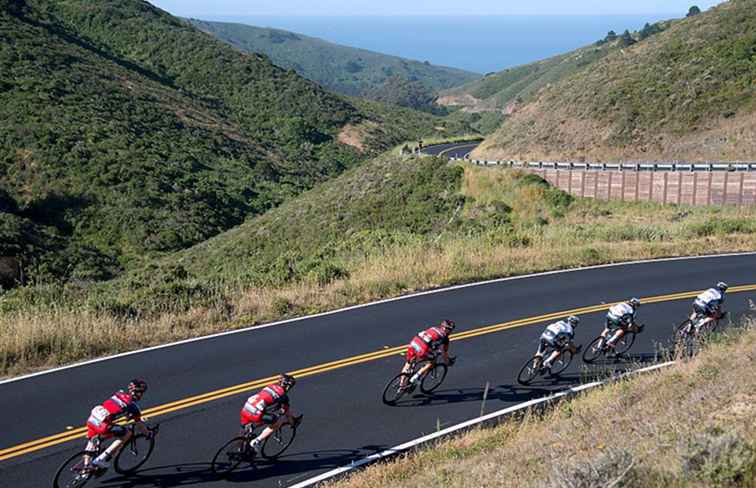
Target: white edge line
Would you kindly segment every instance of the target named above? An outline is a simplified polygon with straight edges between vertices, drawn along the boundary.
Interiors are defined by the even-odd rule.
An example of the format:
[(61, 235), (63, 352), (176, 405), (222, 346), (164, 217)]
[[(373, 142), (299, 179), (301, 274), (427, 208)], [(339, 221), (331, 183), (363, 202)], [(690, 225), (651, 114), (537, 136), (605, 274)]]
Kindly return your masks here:
[(644, 368), (634, 370), (606, 380), (592, 382), (567, 389), (546, 397), (532, 400), (522, 403), (463, 422), (434, 433), (407, 442), (366, 457), (354, 462), (349, 465), (334, 469), (317, 476), (290, 486), (289, 488), (305, 488), (342, 475), (348, 472), (387, 457), (398, 454), (428, 442), (488, 421), (538, 404), (550, 402), (557, 399), (618, 380), (633, 374), (648, 372), (672, 365), (674, 360)]
[(0, 385), (11, 383), (65, 370), (152, 351), (230, 335), (260, 330), (275, 326), (285, 325), (293, 323), (387, 303), (455, 290), (504, 282), (560, 274), (606, 268), (662, 262), (688, 260), (709, 259), (756, 255), (756, 251), (748, 251), (734, 253), (702, 255), (698, 256), (683, 256), (601, 264), (583, 267), (563, 269), (499, 278), (483, 281), (456, 285), (409, 294), (346, 307), (339, 309), (248, 327), (164, 344), (75, 363), (0, 381)]

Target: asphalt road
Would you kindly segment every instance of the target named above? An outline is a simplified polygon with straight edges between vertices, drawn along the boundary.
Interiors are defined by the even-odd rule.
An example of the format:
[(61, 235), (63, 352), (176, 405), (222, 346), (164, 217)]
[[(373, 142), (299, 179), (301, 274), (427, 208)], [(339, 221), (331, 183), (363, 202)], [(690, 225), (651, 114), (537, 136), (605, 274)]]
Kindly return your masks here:
[[(151, 386), (142, 404), (147, 408), (267, 377), (284, 370), (291, 371), (404, 344), (421, 328), (445, 318), (455, 319), (460, 333), (504, 322), (625, 299), (631, 296), (650, 297), (706, 288), (721, 279), (734, 285), (756, 284), (756, 254), (623, 265), (516, 279), (422, 295), (275, 326), (140, 353), (0, 385), (2, 425), (0, 451), (82, 425), (92, 407), (136, 375), (147, 378)], [(581, 381), (581, 365), (575, 362), (560, 381), (543, 381), (528, 388), (516, 385), (515, 374), (535, 349), (545, 321), (454, 341), (451, 352), (460, 359), (434, 397), (416, 396), (395, 407), (384, 406), (379, 399), (385, 382), (401, 367), (402, 359), (397, 355), (327, 369), (323, 373), (302, 377), (291, 395), (293, 409), (306, 415), (294, 445), (278, 463), (238, 473), (230, 481), (215, 480), (209, 472), (209, 462), (219, 446), (237, 432), (239, 411), (249, 391), (210, 401), (199, 400), (153, 419), (162, 424), (155, 455), (140, 473), (128, 479), (112, 473), (101, 478), (99, 486), (120, 487), (286, 486), (364, 456), (480, 414), (483, 386), (489, 381), (493, 388), (488, 397), (486, 412), (502, 408)], [(85, 445), (80, 438), (0, 461), (0, 487), (46, 487), (60, 462)], [(652, 361), (658, 343), (668, 341), (673, 325), (689, 313), (691, 298), (643, 305), (639, 316), (648, 325), (632, 350), (634, 361)], [(601, 331), (604, 312), (585, 313), (577, 335), (578, 342), (587, 343)], [(736, 316), (748, 311), (748, 300), (756, 300), (756, 291), (730, 294), (726, 307)]]
[(463, 158), (475, 149), (482, 141), (472, 141), (474, 142), (451, 143), (441, 144), (424, 147), (421, 152), (428, 155), (443, 156), (449, 158), (455, 157), (456, 158)]

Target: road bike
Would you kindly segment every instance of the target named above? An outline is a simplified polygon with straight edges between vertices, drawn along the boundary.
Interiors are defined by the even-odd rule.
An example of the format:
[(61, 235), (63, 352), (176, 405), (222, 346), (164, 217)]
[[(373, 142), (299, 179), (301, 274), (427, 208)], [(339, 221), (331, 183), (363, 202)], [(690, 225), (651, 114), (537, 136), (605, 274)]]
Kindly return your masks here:
[(636, 339), (636, 335), (640, 333), (646, 327), (642, 324), (638, 324), (635, 330), (626, 330), (622, 337), (616, 340), (613, 348), (607, 344), (608, 340), (612, 338), (616, 332), (616, 328), (610, 331), (606, 338), (600, 335), (593, 340), (586, 348), (582, 357), (585, 362), (590, 364), (603, 357), (608, 357), (613, 354), (615, 357), (622, 356), (630, 350)]
[[(80, 488), (94, 478), (100, 477), (106, 472), (108, 468), (99, 468), (93, 465), (92, 461), (104, 451), (102, 439), (98, 436), (94, 438), (95, 449), (91, 451), (84, 450), (73, 455), (62, 464), (57, 471), (53, 480), (53, 488)], [(115, 458), (113, 465), (116, 473), (127, 475), (133, 473), (146, 463), (154, 450), (156, 437), (159, 430), (159, 425), (152, 427), (147, 426), (148, 434), (136, 431), (134, 423), (125, 427), (131, 431), (131, 437), (121, 448)], [(85, 461), (85, 457), (89, 457), (89, 461)]]
[[(243, 463), (253, 466), (258, 455), (251, 446), (252, 442), (266, 426), (264, 425), (258, 427), (248, 424), (241, 434), (227, 442), (218, 450), (212, 461), (211, 468), (213, 473), (221, 477), (226, 476), (235, 470)], [(301, 422), (301, 415), (292, 422), (287, 422), (263, 441), (259, 455), (266, 460), (274, 460), (280, 456), (288, 449), (295, 439), (298, 427)]]
[[(383, 402), (388, 405), (395, 405), (404, 395), (412, 393), (419, 386), (422, 393), (426, 394), (430, 394), (434, 391), (443, 383), (448, 371), (448, 366), (439, 360), (439, 355), (437, 354), (429, 358), (413, 362), (411, 369), (407, 372), (398, 374), (389, 381), (383, 391)], [(412, 382), (413, 377), (419, 371), (423, 369), (429, 363), (433, 365), (423, 374)], [(450, 358), (449, 365), (453, 365), (457, 358)]]
[(714, 320), (703, 326), (699, 324), (708, 317), (704, 314), (696, 313), (692, 319), (688, 317), (675, 328), (675, 342), (679, 352), (682, 352), (691, 355), (694, 351), (697, 343), (714, 333), (718, 328), (720, 320), (727, 316), (727, 312), (717, 311), (713, 317)]
[(518, 374), (517, 379), (518, 383), (527, 386), (538, 377), (548, 375), (552, 377), (556, 377), (569, 367), (573, 359), (573, 353), (565, 347), (561, 348), (561, 352), (557, 359), (553, 361), (550, 368), (543, 368), (544, 358), (549, 357), (555, 348), (548, 347), (543, 356), (535, 355), (527, 361)]

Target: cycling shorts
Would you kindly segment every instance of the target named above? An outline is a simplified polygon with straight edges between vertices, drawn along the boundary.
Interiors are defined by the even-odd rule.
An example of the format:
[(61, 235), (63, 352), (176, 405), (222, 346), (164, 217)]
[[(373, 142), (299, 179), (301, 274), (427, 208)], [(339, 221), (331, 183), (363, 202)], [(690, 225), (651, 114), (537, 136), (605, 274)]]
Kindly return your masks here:
[(240, 418), (240, 422), (242, 427), (251, 424), (254, 426), (258, 426), (262, 425), (269, 426), (276, 423), (280, 419), (281, 415), (277, 413), (269, 412), (265, 412), (259, 415), (250, 415), (246, 410), (242, 410)]
[(411, 344), (406, 351), (406, 362), (414, 362), (419, 361), (430, 358), (432, 356), (432, 352), (431, 348), (426, 345), (423, 347), (421, 347), (419, 351), (414, 347)]
[(87, 438), (91, 439), (96, 436), (99, 436), (103, 439), (108, 439), (114, 437), (119, 439), (124, 437), (128, 434), (128, 429), (121, 425), (104, 422), (98, 426), (88, 422), (87, 425)]

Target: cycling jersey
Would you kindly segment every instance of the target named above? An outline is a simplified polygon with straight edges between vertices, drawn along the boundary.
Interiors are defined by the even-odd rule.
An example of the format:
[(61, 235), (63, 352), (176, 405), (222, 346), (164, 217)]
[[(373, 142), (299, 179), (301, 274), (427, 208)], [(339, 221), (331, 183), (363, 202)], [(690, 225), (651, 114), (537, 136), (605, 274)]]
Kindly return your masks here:
[(278, 411), (287, 412), (289, 407), (289, 399), (284, 388), (278, 384), (270, 384), (256, 394), (248, 398), (241, 411), (241, 423), (243, 426), (250, 423), (259, 424), (263, 423), (268, 424), (274, 423), (278, 417)]
[(432, 327), (418, 333), (411, 341), (407, 350), (407, 360), (412, 361), (421, 360), (427, 358), (433, 352), (440, 350), (447, 352), (449, 348), (449, 339), (446, 330), (442, 327)]
[(567, 321), (563, 320), (561, 321), (550, 324), (542, 334), (541, 340), (552, 346), (563, 346), (574, 338), (574, 329)]
[(694, 302), (694, 307), (701, 309), (709, 313), (722, 305), (724, 301), (724, 294), (719, 290), (715, 288), (711, 288), (697, 296)]
[(119, 419), (126, 418), (137, 421), (141, 421), (141, 411), (136, 401), (128, 392), (118, 391), (100, 405), (93, 408), (87, 421), (87, 437), (91, 438), (98, 435), (106, 437), (116, 436), (121, 437), (125, 432), (124, 428), (114, 423)]
[(623, 303), (616, 304), (610, 308), (607, 314), (607, 324), (611, 326), (626, 326), (632, 323), (635, 317), (635, 310), (629, 303), (625, 302)]

